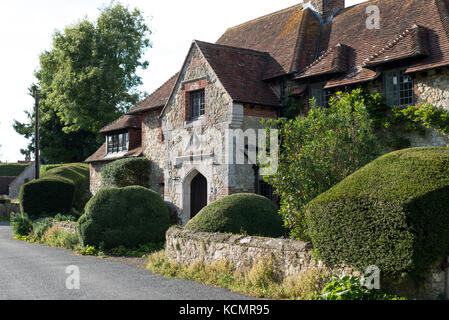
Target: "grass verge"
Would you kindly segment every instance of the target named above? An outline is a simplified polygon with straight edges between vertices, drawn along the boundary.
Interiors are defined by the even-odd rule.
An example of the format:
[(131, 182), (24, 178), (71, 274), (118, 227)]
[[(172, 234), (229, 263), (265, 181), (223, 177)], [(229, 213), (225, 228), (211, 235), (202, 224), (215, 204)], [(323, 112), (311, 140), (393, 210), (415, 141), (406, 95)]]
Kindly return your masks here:
[(329, 278), (324, 270), (317, 268), (312, 268), (297, 275), (297, 276), (284, 279), (280, 279), (275, 272), (274, 262), (273, 258), (262, 260), (257, 262), (247, 271), (237, 271), (231, 263), (225, 260), (218, 261), (208, 264), (198, 261), (189, 266), (183, 265), (169, 261), (166, 256), (164, 249), (149, 256), (147, 268), (154, 273), (170, 278), (186, 279), (205, 284), (223, 288), (260, 298), (292, 300), (308, 300), (317, 299), (320, 293), (326, 284)]

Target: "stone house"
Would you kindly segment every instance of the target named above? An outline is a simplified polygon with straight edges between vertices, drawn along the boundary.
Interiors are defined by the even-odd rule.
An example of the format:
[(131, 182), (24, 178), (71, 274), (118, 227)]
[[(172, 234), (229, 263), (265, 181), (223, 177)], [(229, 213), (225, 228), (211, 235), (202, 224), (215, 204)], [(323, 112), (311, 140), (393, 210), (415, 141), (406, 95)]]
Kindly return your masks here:
[[(284, 98), (290, 97), (306, 104), (312, 96), (324, 107), (333, 93), (360, 87), (373, 91), (382, 92), (390, 105), (406, 105), (426, 103), (449, 109), (449, 0), (374, 0), (345, 8), (345, 0), (312, 0), (256, 19), (228, 29), (215, 44), (194, 40), (181, 69), (158, 89), (125, 115), (100, 131), (106, 136), (106, 143), (94, 154), (86, 160), (91, 166), (91, 191), (94, 195), (101, 187), (100, 169), (109, 162), (126, 157), (147, 157), (153, 161), (151, 186), (176, 207), (183, 222), (187, 222), (205, 205), (227, 195), (242, 192), (252, 192), (271, 197), (272, 189), (261, 180), (258, 167), (248, 162), (236, 164), (224, 160), (228, 151), (226, 139), (229, 130), (247, 131), (262, 128), (261, 120), (282, 116)], [(426, 137), (413, 139), (413, 146), (432, 145), (448, 145), (448, 138), (430, 130)], [(252, 146), (249, 142), (242, 147), (247, 151)]]

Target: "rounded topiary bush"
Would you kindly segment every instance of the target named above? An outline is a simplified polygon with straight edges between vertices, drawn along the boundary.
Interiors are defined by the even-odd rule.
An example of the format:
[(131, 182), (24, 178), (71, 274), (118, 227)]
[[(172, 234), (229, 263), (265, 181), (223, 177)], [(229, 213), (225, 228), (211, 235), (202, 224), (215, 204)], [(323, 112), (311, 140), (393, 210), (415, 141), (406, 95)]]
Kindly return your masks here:
[(74, 198), (75, 187), (74, 187), (73, 183), (57, 178), (48, 178), (44, 179), (34, 180), (23, 185), (19, 193), (19, 197), (21, 212), (27, 214), (33, 218), (37, 218), (43, 215), (70, 214)]
[(90, 172), (89, 165), (81, 163), (73, 163), (75, 164), (60, 165), (48, 170), (43, 174), (41, 179), (57, 179), (71, 183), (74, 185), (74, 191), (73, 202), (72, 206), (76, 208), (77, 210), (82, 211), (90, 197)]
[(151, 160), (144, 158), (129, 158), (115, 161), (102, 168), (101, 172), (102, 182), (104, 187), (115, 187), (140, 186), (149, 188), (151, 169)]
[(112, 187), (102, 189), (88, 202), (85, 209), (85, 213), (80, 219), (78, 225), (78, 232), (82, 245), (99, 247), (102, 245), (105, 249), (109, 249), (124, 246), (128, 248), (133, 248), (143, 244), (156, 243), (164, 241), (166, 232), (170, 225), (170, 219), (169, 210), (166, 204), (156, 192), (139, 186), (133, 186), (124, 188), (116, 188)]
[(420, 275), (433, 264), (441, 261), (449, 256), (449, 155), (449, 148), (417, 148), (398, 151), (381, 157), (355, 173), (327, 192), (314, 199), (306, 208), (306, 219), (313, 244), (321, 259), (331, 265), (345, 263), (364, 271), (367, 266), (376, 265), (381, 269), (382, 274), (394, 277), (406, 275)]
[(240, 234), (243, 233), (253, 236), (276, 237), (280, 237), (285, 235), (285, 230), (281, 218), (277, 213), (277, 209), (273, 202), (266, 198), (255, 194), (235, 194), (226, 197), (213, 203), (206, 207), (186, 225), (186, 229), (199, 232)]

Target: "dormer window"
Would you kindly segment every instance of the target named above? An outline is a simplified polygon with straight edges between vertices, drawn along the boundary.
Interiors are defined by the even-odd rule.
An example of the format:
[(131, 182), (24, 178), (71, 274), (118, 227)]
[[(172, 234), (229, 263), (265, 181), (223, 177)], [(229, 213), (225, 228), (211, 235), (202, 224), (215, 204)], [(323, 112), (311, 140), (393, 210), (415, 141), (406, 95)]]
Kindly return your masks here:
[(190, 95), (190, 103), (192, 115), (191, 113), (191, 119), (194, 120), (200, 117), (205, 115), (205, 90), (203, 89), (204, 90), (193, 91), (189, 93)]
[(316, 102), (317, 105), (323, 107), (327, 107), (332, 96), (332, 92), (328, 89), (324, 89), (324, 84), (322, 83), (314, 83), (310, 85), (310, 96), (311, 98), (315, 98)]
[(126, 152), (129, 150), (129, 133), (125, 132), (125, 133), (110, 135), (107, 138), (107, 153), (110, 154)]

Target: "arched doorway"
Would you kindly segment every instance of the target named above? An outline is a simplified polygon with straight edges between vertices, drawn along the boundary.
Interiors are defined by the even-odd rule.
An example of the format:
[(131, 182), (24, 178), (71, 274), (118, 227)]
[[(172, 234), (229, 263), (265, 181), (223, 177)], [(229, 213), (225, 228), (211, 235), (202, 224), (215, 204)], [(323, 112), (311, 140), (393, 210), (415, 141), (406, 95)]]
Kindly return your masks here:
[(207, 206), (207, 198), (208, 194), (207, 185), (207, 180), (202, 174), (198, 173), (191, 181), (190, 192), (191, 190), (190, 199), (190, 208), (191, 214), (190, 219), (194, 218), (203, 208)]

